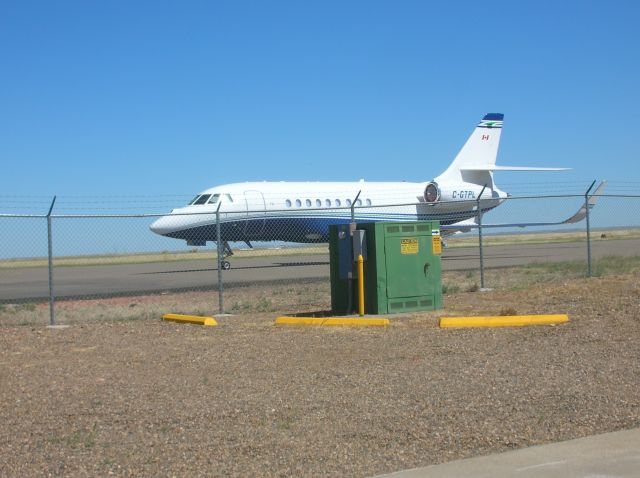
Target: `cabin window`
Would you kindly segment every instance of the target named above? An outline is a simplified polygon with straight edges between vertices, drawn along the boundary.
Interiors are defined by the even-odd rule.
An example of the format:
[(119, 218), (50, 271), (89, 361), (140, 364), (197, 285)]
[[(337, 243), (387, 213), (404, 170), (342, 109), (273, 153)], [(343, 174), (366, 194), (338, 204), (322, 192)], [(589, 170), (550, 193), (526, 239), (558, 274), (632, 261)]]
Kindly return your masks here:
[(326, 199), (325, 201), (325, 205), (328, 207), (331, 207), (331, 201), (330, 199)]
[(350, 207), (352, 203), (351, 199), (347, 199), (346, 201), (346, 205)]
[(363, 200), (359, 199), (357, 201), (357, 206), (362, 206), (362, 201)]
[(295, 204), (296, 202), (296, 207), (301, 207), (302, 204), (300, 199), (296, 199)]
[(371, 206), (372, 205), (372, 201), (370, 199), (366, 199), (366, 204), (367, 206)]
[(287, 199), (285, 202), (287, 208), (290, 208), (292, 205), (292, 203), (290, 199)]
[(341, 205), (341, 201), (340, 199), (336, 199), (335, 201), (335, 205), (338, 207), (342, 206)]
[(208, 199), (212, 196), (208, 194), (204, 194), (206, 195), (202, 195), (196, 199), (193, 203), (193, 205), (202, 205), (206, 203)]
[(312, 203), (313, 202), (309, 199), (306, 199), (305, 203), (307, 207), (311, 207)]
[(322, 206), (322, 201), (320, 199), (316, 199), (315, 203), (318, 208)]
[(212, 195), (208, 202), (208, 204), (215, 204), (219, 201), (220, 195), (221, 194), (216, 194)]

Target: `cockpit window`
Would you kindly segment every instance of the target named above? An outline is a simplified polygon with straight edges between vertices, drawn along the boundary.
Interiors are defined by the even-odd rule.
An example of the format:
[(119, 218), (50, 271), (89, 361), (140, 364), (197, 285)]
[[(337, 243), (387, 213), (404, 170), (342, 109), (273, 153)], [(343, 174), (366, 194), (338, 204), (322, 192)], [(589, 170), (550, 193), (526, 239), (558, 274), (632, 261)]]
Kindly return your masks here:
[(231, 203), (233, 202), (233, 197), (229, 194), (206, 194), (202, 195), (196, 195), (187, 205), (191, 205), (215, 204), (223, 198), (227, 201)]
[(193, 201), (192, 205), (200, 205), (205, 204), (210, 197), (212, 195), (206, 194), (200, 196), (195, 200)]
[(220, 195), (221, 194), (212, 194), (210, 200), (209, 198), (208, 204), (215, 204), (219, 201)]

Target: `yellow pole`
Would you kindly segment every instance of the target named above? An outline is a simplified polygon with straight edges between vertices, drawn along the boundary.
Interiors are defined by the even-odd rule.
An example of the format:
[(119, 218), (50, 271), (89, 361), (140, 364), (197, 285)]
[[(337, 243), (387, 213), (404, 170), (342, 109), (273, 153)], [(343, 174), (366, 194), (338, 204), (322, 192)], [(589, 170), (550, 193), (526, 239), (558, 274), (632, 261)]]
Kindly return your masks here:
[(359, 290), (359, 315), (363, 317), (365, 313), (364, 290), (364, 269), (363, 265), (364, 263), (363, 256), (359, 255), (357, 260), (358, 266)]

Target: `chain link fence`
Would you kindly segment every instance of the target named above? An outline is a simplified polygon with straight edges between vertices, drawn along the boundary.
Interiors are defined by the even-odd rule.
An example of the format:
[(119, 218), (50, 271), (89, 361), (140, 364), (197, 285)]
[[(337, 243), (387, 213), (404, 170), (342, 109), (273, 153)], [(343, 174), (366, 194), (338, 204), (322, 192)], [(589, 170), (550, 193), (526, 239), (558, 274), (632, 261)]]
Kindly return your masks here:
[[(88, 319), (126, 319), (157, 317), (167, 311), (200, 315), (321, 311), (330, 309), (329, 254), (326, 233), (327, 225), (355, 221), (395, 221), (430, 218), (432, 214), (424, 202), (401, 205), (377, 205), (370, 197), (333, 198), (285, 198), (285, 209), (251, 208), (251, 201), (245, 198), (245, 210), (232, 212), (210, 208), (203, 214), (120, 213), (80, 214), (60, 214), (54, 201), (41, 214), (0, 214), (0, 324), (67, 324)], [(442, 256), (444, 293), (510, 286), (502, 271), (506, 268), (520, 268), (523, 277), (542, 264), (561, 263), (566, 275), (585, 276), (598, 274), (597, 260), (609, 256), (627, 257), (640, 255), (640, 195), (624, 194), (598, 195), (595, 207), (590, 208), (588, 194), (510, 197), (492, 211), (483, 200), (459, 201), (452, 205), (442, 225), (445, 247)], [(449, 236), (446, 224), (465, 220), (465, 226)], [(561, 223), (582, 209), (585, 218), (575, 223)], [(524, 231), (518, 224), (535, 223)]]

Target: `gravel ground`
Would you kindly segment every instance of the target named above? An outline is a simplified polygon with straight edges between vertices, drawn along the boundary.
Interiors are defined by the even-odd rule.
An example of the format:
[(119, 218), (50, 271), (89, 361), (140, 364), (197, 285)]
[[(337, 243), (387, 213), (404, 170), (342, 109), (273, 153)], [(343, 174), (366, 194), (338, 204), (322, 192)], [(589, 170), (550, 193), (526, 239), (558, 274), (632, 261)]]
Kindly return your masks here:
[[(0, 326), (0, 476), (367, 476), (467, 457), (640, 426), (640, 274), (626, 275), (535, 285), (519, 291), (463, 292), (446, 295), (447, 310), (394, 319), (391, 327), (384, 329), (274, 327), (275, 312), (252, 312), (219, 319), (220, 327), (183, 325), (147, 319), (77, 323), (67, 329), (53, 330), (38, 326)], [(462, 330), (438, 329), (436, 318), (445, 315), (501, 313), (569, 313), (571, 321), (561, 326)]]

